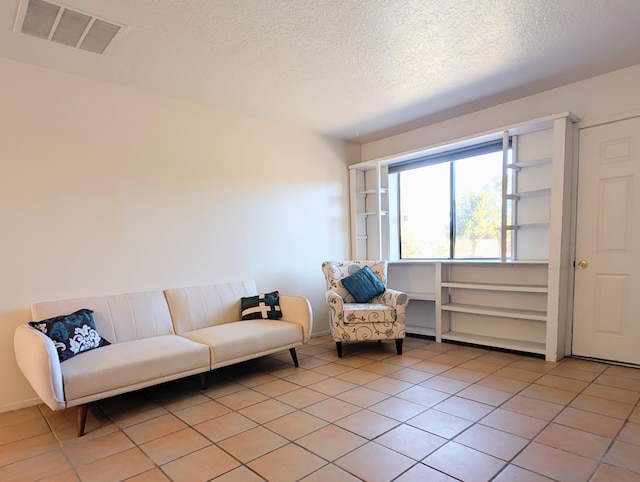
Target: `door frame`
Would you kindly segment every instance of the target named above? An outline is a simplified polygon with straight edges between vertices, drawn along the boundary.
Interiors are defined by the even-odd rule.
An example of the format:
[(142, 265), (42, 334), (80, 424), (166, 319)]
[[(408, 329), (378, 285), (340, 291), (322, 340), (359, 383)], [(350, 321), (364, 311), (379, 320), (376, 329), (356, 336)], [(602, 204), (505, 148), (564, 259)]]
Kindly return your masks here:
[[(573, 274), (571, 277), (570, 286), (571, 299), (567, 305), (568, 310), (567, 339), (566, 353), (573, 357), (573, 341), (574, 317), (575, 291), (576, 265), (577, 231), (578, 195), (580, 187), (578, 182), (580, 165), (579, 153), (580, 145), (580, 134), (583, 129), (601, 126), (640, 117), (640, 109), (634, 109), (621, 113), (613, 114), (593, 119), (578, 122), (574, 140), (573, 155), (572, 194), (571, 231), (571, 240), (570, 244)], [(619, 364), (621, 362), (612, 362)]]

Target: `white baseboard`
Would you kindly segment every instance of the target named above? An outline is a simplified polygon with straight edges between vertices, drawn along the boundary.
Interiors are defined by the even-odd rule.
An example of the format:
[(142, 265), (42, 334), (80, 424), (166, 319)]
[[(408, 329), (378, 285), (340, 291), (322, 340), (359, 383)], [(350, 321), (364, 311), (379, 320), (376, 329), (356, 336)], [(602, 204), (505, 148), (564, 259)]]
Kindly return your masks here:
[(330, 335), (330, 330), (326, 330), (326, 331), (319, 332), (315, 332), (311, 334), (311, 337), (317, 337), (321, 336)]
[(37, 397), (34, 398), (25, 400), (5, 405), (0, 406), (0, 413), (2, 413), (20, 409), (40, 404), (43, 402)]

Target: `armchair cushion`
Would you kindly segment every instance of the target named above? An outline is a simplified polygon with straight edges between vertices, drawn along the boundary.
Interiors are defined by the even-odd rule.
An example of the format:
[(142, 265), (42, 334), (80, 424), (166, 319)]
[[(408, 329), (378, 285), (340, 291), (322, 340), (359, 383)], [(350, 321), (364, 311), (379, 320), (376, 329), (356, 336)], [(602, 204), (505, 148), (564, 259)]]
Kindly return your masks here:
[(49, 337), (53, 342), (57, 350), (59, 359), (62, 362), (71, 358), (83, 352), (111, 344), (101, 336), (96, 328), (92, 315), (93, 311), (88, 309), (81, 309), (73, 313), (67, 315), (63, 315), (36, 322), (29, 322), (31, 326)]
[(381, 294), (385, 291), (385, 286), (381, 281), (368, 266), (364, 266), (363, 268), (348, 276), (341, 281), (343, 285), (353, 297), (357, 303), (367, 303), (373, 298)]
[(393, 323), (396, 319), (396, 310), (389, 306), (383, 304), (373, 303), (355, 303), (344, 305), (343, 318), (345, 325), (351, 325), (363, 323)]

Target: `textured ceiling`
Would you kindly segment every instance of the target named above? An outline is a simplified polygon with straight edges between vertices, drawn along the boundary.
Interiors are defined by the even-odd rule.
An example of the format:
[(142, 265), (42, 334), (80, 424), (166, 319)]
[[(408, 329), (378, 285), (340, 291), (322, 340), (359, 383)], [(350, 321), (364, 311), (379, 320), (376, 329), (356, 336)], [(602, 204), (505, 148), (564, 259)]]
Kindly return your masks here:
[(0, 57), (163, 94), (192, 102), (294, 124), (321, 133), (362, 142), (621, 68), (640, 63), (640, 0), (65, 0), (59, 3), (127, 26), (127, 32), (101, 56), (13, 32), (19, 0), (0, 0)]

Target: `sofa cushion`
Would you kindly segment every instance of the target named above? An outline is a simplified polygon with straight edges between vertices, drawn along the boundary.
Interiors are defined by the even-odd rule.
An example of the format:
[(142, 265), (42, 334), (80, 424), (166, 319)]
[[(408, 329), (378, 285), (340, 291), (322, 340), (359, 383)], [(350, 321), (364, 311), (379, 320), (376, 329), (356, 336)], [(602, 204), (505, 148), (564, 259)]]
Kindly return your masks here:
[(88, 309), (81, 309), (67, 315), (62, 315), (36, 322), (31, 322), (28, 324), (46, 335), (54, 342), (60, 361), (63, 362), (71, 358), (84, 352), (105, 346), (111, 344), (101, 336), (96, 328), (92, 315), (93, 311)]
[(87, 352), (84, 356), (72, 358), (61, 365), (64, 383), (65, 397), (67, 402), (104, 392), (126, 388), (122, 392), (134, 390), (137, 384), (147, 386), (176, 378), (178, 374), (198, 370), (202, 372), (208, 371), (210, 363), (209, 347), (175, 335), (164, 335), (110, 345), (100, 349)]
[(279, 291), (275, 291), (270, 293), (264, 293), (254, 296), (241, 298), (241, 314), (242, 320), (255, 319), (278, 319), (282, 318), (282, 313), (279, 301)]
[(366, 303), (376, 296), (382, 294), (385, 290), (385, 286), (367, 265), (342, 280), (342, 284), (349, 292), (357, 303)]
[(259, 320), (239, 321), (201, 329), (181, 334), (191, 340), (209, 345), (211, 349), (211, 364), (212, 368), (218, 367), (264, 355), (291, 346), (303, 343), (303, 330), (299, 324), (277, 320)]

